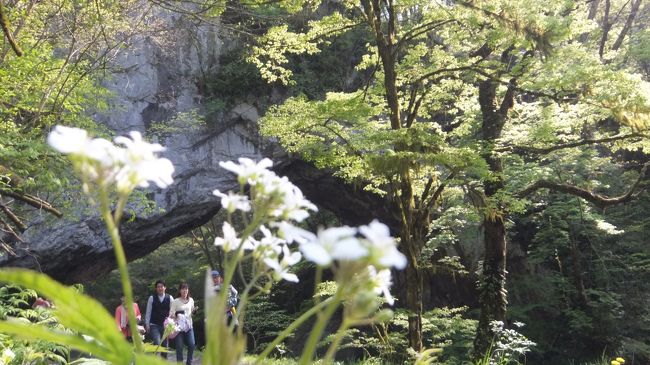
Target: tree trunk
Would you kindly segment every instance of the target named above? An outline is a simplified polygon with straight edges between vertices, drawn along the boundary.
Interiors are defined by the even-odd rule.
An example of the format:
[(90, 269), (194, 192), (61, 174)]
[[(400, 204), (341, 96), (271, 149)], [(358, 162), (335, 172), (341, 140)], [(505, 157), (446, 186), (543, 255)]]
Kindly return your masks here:
[(484, 227), (485, 253), (483, 268), (482, 281), (480, 285), (479, 302), (481, 306), (481, 312), (474, 344), (475, 357), (480, 357), (486, 353), (492, 344), (493, 334), (490, 326), (490, 322), (495, 321), (505, 321), (507, 300), (506, 290), (505, 286), (506, 280), (506, 272), (505, 268), (506, 260), (506, 250), (505, 229), (503, 217), (497, 216), (493, 219), (485, 218), (483, 223)]
[[(483, 224), (485, 252), (482, 279), (479, 289), (479, 301), (481, 308), (481, 312), (474, 344), (474, 358), (480, 358), (489, 350), (493, 337), (489, 322), (505, 320), (507, 302), (506, 287), (506, 247), (504, 217), (505, 212), (498, 206), (498, 202), (487, 203), (483, 208)], [(482, 155), (489, 167), (492, 175), (484, 184), (485, 199), (488, 201), (504, 188), (502, 161), (493, 150), (493, 145), (501, 135), (507, 112), (512, 105), (512, 98), (515, 85), (513, 80), (499, 108), (497, 108), (496, 94), (497, 82), (486, 80), (479, 85), (479, 101), (482, 113), (482, 119), (481, 136), (485, 145)]]
[[(400, 214), (401, 248), (408, 260), (406, 271), (406, 305), (409, 312), (408, 320), (409, 324), (409, 346), (418, 352), (422, 350), (422, 306), (423, 276), (418, 262), (427, 228), (417, 226), (415, 216), (416, 211), (413, 192), (413, 183), (410, 175), (409, 166), (404, 166), (403, 171), (399, 174), (398, 187), (398, 192), (392, 196), (395, 203), (399, 205)], [(397, 15), (392, 1), (386, 2), (378, 0), (362, 0), (361, 4), (368, 23), (374, 33), (377, 48), (384, 74), (384, 84), (385, 98), (389, 111), (389, 117), (392, 130), (402, 129), (398, 88), (396, 82), (397, 77), (396, 60), (396, 21)], [(395, 145), (396, 150), (409, 150), (408, 146)]]
[[(594, 19), (597, 13), (598, 8), (600, 1), (601, 0), (592, 0), (589, 11), (588, 15), (588, 19), (590, 20)], [(581, 34), (579, 41), (582, 43), (584, 43), (588, 40), (589, 34), (590, 33), (586, 32)]]
[(416, 264), (410, 262), (406, 269), (406, 306), (409, 311), (408, 319), (409, 327), (408, 337), (409, 339), (409, 346), (418, 352), (422, 350), (423, 345), (422, 340), (422, 312), (423, 308), (422, 297), (423, 283), (422, 278), (422, 274)]
[(407, 167), (400, 173), (400, 194), (398, 198), (398, 202), (401, 214), (401, 240), (402, 250), (405, 251), (408, 261), (406, 269), (406, 290), (407, 294), (406, 305), (409, 312), (408, 316), (409, 328), (408, 339), (409, 337), (409, 346), (418, 352), (422, 350), (422, 313), (423, 307), (422, 303), (423, 277), (419, 262), (424, 237), (428, 225), (416, 224), (415, 209), (415, 205), (410, 172)]
[(639, 8), (641, 4), (641, 0), (632, 1), (631, 9), (630, 13), (627, 18), (623, 28), (619, 34), (615, 42), (612, 47), (612, 50), (618, 50), (622, 44), (627, 34), (631, 28), (634, 21), (638, 12)]
[(575, 234), (573, 226), (570, 225), (570, 253), (572, 261), (572, 275), (576, 291), (575, 300), (578, 305), (581, 309), (587, 309), (587, 299), (583, 276), (582, 255), (579, 246), (579, 242)]

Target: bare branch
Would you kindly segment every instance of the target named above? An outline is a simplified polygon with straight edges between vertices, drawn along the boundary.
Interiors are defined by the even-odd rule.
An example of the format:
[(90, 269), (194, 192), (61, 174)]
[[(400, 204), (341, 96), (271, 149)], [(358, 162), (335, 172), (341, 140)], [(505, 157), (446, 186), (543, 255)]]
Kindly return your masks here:
[(523, 198), (540, 189), (548, 189), (559, 192), (577, 196), (591, 203), (601, 209), (611, 206), (628, 202), (637, 197), (645, 189), (641, 186), (641, 182), (645, 179), (646, 171), (650, 162), (646, 162), (643, 166), (636, 181), (625, 194), (615, 197), (607, 197), (579, 187), (571, 185), (558, 183), (546, 180), (539, 180), (515, 195), (519, 198)]
[(1, 230), (8, 234), (12, 237), (17, 241), (23, 243), (25, 242), (19, 237), (19, 236), (7, 222), (5, 222), (0, 216), (0, 225), (4, 228)]
[(411, 29), (405, 33), (402, 37), (397, 43), (397, 48), (402, 47), (404, 43), (421, 35), (431, 31), (437, 28), (456, 21), (455, 19), (450, 19), (442, 21), (425, 23)]
[(25, 225), (7, 206), (1, 203), (0, 204), (0, 211), (1, 209), (10, 220), (11, 220), (21, 233), (25, 231), (27, 227)]
[(639, 133), (629, 133), (631, 134), (618, 135), (600, 139), (586, 139), (555, 145), (549, 147), (541, 148), (530, 146), (510, 146), (496, 149), (497, 152), (505, 152), (509, 151), (519, 155), (527, 155), (532, 154), (541, 155), (548, 154), (555, 151), (587, 145), (605, 143), (628, 139), (631, 138), (641, 138), (646, 136)]
[(455, 177), (456, 172), (452, 171), (436, 189), (434, 192), (426, 205), (426, 207), (425, 211), (430, 211), (428, 210), (432, 209), (433, 205), (438, 199), (441, 195), (450, 180)]
[(4, 189), (0, 189), (0, 194), (5, 196), (14, 198), (34, 207), (45, 210), (59, 218), (60, 218), (64, 215), (62, 213), (47, 202), (39, 198), (32, 195), (20, 193)]
[(611, 27), (611, 24), (609, 20), (610, 8), (610, 0), (605, 0), (605, 8), (603, 18), (603, 31), (600, 42), (599, 49), (599, 55), (602, 60), (604, 52), (605, 45), (607, 40), (609, 31)]
[(612, 47), (612, 50), (618, 50), (622, 44), (633, 23), (636, 16), (642, 0), (635, 0), (632, 4), (630, 13), (627, 18), (623, 28), (619, 34), (615, 42)]
[(15, 54), (20, 57), (24, 54), (22, 50), (15, 40), (12, 33), (9, 28), (9, 22), (5, 14), (3, 2), (0, 0), (0, 25), (4, 34), (11, 46)]

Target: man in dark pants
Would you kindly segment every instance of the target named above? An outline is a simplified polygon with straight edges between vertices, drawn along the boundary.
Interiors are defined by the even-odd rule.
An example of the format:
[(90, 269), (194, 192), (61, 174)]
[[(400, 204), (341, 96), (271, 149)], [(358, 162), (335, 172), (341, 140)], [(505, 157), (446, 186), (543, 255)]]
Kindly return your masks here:
[[(161, 339), (164, 332), (164, 321), (169, 315), (171, 301), (174, 300), (172, 296), (166, 293), (166, 286), (163, 280), (158, 280), (155, 284), (156, 294), (150, 296), (147, 303), (145, 321), (145, 330), (151, 335), (154, 345), (161, 345), (166, 348), (168, 347), (168, 343), (167, 339), (161, 343)], [(167, 358), (167, 352), (162, 352), (163, 357)]]

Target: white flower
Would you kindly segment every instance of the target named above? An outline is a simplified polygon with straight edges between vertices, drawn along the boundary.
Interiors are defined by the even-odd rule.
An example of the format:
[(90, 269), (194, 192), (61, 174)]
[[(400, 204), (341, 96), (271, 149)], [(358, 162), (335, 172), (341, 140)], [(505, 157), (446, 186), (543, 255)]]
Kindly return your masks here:
[(93, 181), (101, 183), (105, 185), (112, 184), (119, 167), (119, 163), (120, 149), (107, 140), (99, 138), (94, 139), (90, 139), (86, 131), (81, 129), (57, 125), (48, 137), (48, 143), (54, 148), (62, 153), (70, 155), (70, 159), (84, 181), (84, 189), (87, 189), (85, 181)]
[(109, 168), (117, 168), (122, 152), (120, 149), (107, 140), (102, 138), (97, 138), (88, 141), (82, 150), (78, 154), (100, 163), (102, 167)]
[(278, 223), (272, 223), (272, 226), (277, 228), (280, 236), (285, 239), (287, 243), (291, 243), (296, 242), (300, 244), (312, 241), (317, 241), (317, 236), (311, 232), (295, 226), (285, 221), (282, 221)]
[(222, 227), (223, 231), (223, 237), (216, 237), (214, 242), (215, 246), (222, 246), (225, 252), (229, 252), (238, 249), (241, 243), (243, 245), (243, 249), (247, 250), (251, 250), (255, 248), (254, 244), (248, 239), (243, 242), (240, 238), (237, 237), (237, 233), (233, 227), (227, 222), (224, 222)]
[(161, 145), (144, 142), (139, 132), (130, 132), (131, 138), (121, 137), (114, 138), (116, 143), (123, 144), (125, 148), (118, 147), (109, 141), (100, 138), (90, 139), (86, 131), (80, 129), (61, 126), (56, 126), (48, 137), (48, 143), (60, 152), (71, 155), (71, 160), (84, 179), (94, 181), (106, 185), (115, 183), (118, 191), (122, 193), (128, 193), (137, 186), (148, 187), (150, 181), (162, 188), (169, 186), (173, 181), (172, 174), (175, 169), (169, 160), (156, 157), (155, 153), (165, 150)]
[(248, 183), (252, 185), (256, 183), (257, 179), (263, 176), (269, 172), (267, 169), (273, 165), (273, 163), (270, 159), (266, 158), (263, 159), (257, 163), (248, 158), (242, 157), (238, 159), (239, 164), (230, 161), (224, 162), (222, 161), (218, 163), (221, 167), (234, 173), (238, 176), (238, 182), (242, 185)]
[(266, 246), (274, 247), (277, 246), (288, 243), (287, 242), (287, 241), (276, 236), (272, 234), (270, 230), (265, 226), (261, 225), (259, 229), (263, 234), (264, 237), (260, 240), (260, 244)]
[(131, 155), (132, 154), (137, 158), (143, 158), (147, 159), (155, 157), (155, 153), (165, 151), (164, 147), (157, 143), (152, 144), (147, 142), (143, 140), (140, 132), (136, 131), (130, 131), (129, 134), (130, 138), (122, 136), (117, 137), (114, 139), (115, 143), (124, 145)]
[(90, 140), (86, 131), (82, 129), (57, 125), (54, 129), (48, 136), (47, 141), (50, 146), (62, 153), (68, 154), (84, 153), (87, 144)]
[(374, 219), (369, 225), (359, 227), (359, 232), (367, 238), (369, 244), (368, 248), (374, 261), (382, 267), (394, 267), (398, 269), (403, 269), (407, 263), (406, 257), (398, 251), (394, 238), (390, 236), (390, 231), (386, 225)]
[(60, 152), (66, 154), (98, 162), (103, 166), (107, 166), (114, 165), (117, 159), (120, 154), (117, 148), (110, 142), (102, 138), (90, 139), (86, 131), (78, 128), (73, 128), (57, 125), (54, 129), (48, 136), (48, 144)]
[(251, 205), (249, 200), (247, 196), (236, 194), (229, 191), (228, 194), (223, 194), (218, 190), (214, 190), (213, 194), (221, 198), (222, 207), (226, 209), (229, 213), (233, 213), (236, 210), (240, 210), (246, 212), (251, 211)]
[(251, 185), (251, 200), (258, 201), (264, 201), (269, 210), (268, 214), (272, 217), (284, 220), (290, 220), (301, 222), (309, 216), (309, 210), (313, 211), (317, 211), (317, 207), (305, 198), (300, 189), (293, 184), (285, 177), (279, 177), (273, 172), (267, 169), (274, 164), (270, 159), (265, 158), (257, 163), (250, 159), (246, 158), (238, 158), (239, 163), (228, 161), (219, 163), (221, 167), (236, 174), (241, 185), (247, 184)]
[(2, 364), (2, 365), (11, 363), (11, 361), (15, 358), (15, 354), (11, 349), (7, 348), (5, 348), (2, 352), (2, 353), (0, 357), (0, 364)]
[(295, 274), (288, 272), (289, 268), (299, 262), (301, 258), (301, 254), (298, 252), (291, 252), (286, 244), (280, 246), (275, 246), (275, 250), (277, 254), (275, 258), (268, 257), (263, 259), (264, 263), (273, 271), (274, 280), (278, 281), (282, 279), (293, 282), (298, 282), (299, 280)]
[(493, 333), (497, 334), (503, 331), (504, 327), (504, 323), (501, 321), (490, 321), (489, 325)]
[(263, 237), (258, 241), (251, 238), (250, 241), (252, 242), (254, 249), (253, 253), (254, 257), (258, 259), (273, 258), (277, 256), (278, 251), (278, 247), (288, 242), (272, 234), (270, 230), (263, 225), (261, 225), (259, 229), (263, 233)]
[(138, 186), (143, 187), (149, 187), (149, 181), (154, 182), (159, 188), (165, 188), (173, 183), (172, 175), (174, 171), (173, 164), (168, 159), (156, 157), (155, 153), (166, 150), (159, 143), (152, 144), (144, 141), (140, 133), (133, 130), (130, 134), (131, 138), (121, 137), (116, 137), (114, 142), (124, 145), (126, 148), (121, 156), (121, 161), (122, 165), (116, 177), (118, 190), (122, 192), (128, 192)]
[(317, 207), (307, 199), (305, 199), (300, 189), (289, 181), (285, 176), (276, 180), (276, 191), (280, 193), (282, 200), (281, 204), (271, 212), (271, 216), (283, 219), (289, 219), (297, 222), (301, 222), (309, 216), (308, 210), (317, 211)]
[(370, 265), (368, 268), (369, 276), (374, 286), (373, 291), (378, 294), (383, 294), (386, 300), (389, 305), (394, 305), (394, 299), (390, 292), (390, 288), (392, 285), (392, 278), (390, 269), (383, 269), (378, 272), (374, 266)]
[(343, 227), (336, 227), (323, 230), (319, 230), (316, 240), (306, 241), (299, 246), (306, 259), (322, 266), (328, 265), (334, 260), (349, 261), (356, 260), (369, 254), (368, 250), (360, 244), (359, 240), (355, 236), (357, 229), (345, 226)]

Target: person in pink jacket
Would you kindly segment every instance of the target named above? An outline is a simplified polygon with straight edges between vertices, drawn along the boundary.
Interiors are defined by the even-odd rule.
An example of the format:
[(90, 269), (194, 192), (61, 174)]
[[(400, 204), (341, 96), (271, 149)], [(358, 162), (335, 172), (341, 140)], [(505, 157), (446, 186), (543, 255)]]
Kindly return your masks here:
[[(115, 313), (115, 318), (118, 328), (123, 334), (127, 339), (131, 339), (131, 333), (128, 322), (128, 311), (125, 304), (125, 298), (122, 294), (121, 299), (121, 304), (116, 308)], [(138, 304), (134, 302), (133, 307), (138, 323), (141, 319), (141, 313)]]

